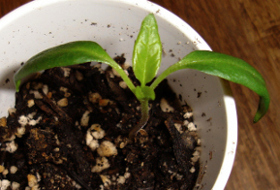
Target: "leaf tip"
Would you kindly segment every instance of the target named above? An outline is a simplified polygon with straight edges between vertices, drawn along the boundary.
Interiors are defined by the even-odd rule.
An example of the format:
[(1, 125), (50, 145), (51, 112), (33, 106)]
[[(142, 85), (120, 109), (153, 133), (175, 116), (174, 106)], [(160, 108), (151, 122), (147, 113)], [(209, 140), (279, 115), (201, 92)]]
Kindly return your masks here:
[(254, 124), (258, 122), (261, 118), (262, 117), (257, 116), (259, 117), (255, 116), (253, 120), (253, 122)]
[(253, 123), (257, 123), (267, 112), (269, 107), (270, 101), (270, 97), (268, 91), (266, 90), (265, 92), (267, 93), (263, 96), (260, 96), (259, 106), (256, 114), (255, 115), (253, 122)]

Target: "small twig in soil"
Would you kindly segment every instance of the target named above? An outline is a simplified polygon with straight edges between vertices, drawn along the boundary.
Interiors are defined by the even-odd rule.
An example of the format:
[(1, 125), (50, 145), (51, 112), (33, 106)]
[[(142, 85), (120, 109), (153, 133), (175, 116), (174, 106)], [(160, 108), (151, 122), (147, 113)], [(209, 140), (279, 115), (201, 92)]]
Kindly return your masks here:
[(70, 170), (66, 167), (63, 169), (65, 169), (70, 177), (71, 177), (80, 185), (85, 189), (88, 190), (94, 190), (89, 186), (88, 186), (86, 182), (84, 182), (82, 178), (74, 172)]
[(40, 109), (44, 112), (47, 113), (45, 114), (49, 116), (53, 115), (57, 115), (46, 103), (41, 100), (37, 99), (33, 100), (35, 101), (35, 103), (38, 107)]
[[(176, 158), (177, 163), (181, 166), (188, 177), (191, 175), (189, 175), (190, 171), (190, 166), (192, 165), (188, 164), (192, 161), (190, 159), (194, 150), (186, 146), (186, 144), (181, 135), (176, 129), (173, 121), (172, 118), (168, 118), (165, 122), (165, 124), (172, 138), (173, 144), (173, 151)], [(186, 183), (187, 188), (188, 188), (193, 185), (193, 179), (187, 179), (188, 183)], [(193, 178), (194, 178), (194, 176), (190, 176)]]
[(71, 123), (72, 123), (72, 119), (69, 117), (67, 113), (66, 113), (59, 107), (55, 104), (54, 104), (52, 100), (50, 99), (40, 90), (39, 92), (43, 98), (42, 100), (50, 106), (53, 110), (55, 112), (61, 117), (66, 120), (70, 122)]

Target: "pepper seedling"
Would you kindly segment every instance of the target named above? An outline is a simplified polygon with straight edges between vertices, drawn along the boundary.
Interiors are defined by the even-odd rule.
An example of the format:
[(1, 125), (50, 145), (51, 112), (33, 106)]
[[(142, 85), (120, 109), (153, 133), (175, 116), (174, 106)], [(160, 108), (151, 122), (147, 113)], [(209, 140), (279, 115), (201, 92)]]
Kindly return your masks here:
[(129, 135), (130, 139), (145, 125), (149, 118), (149, 109), (148, 102), (155, 99), (155, 93), (154, 91), (158, 84), (170, 74), (181, 69), (194, 69), (204, 73), (220, 77), (229, 81), (243, 85), (257, 93), (260, 97), (258, 109), (254, 118), (254, 122), (258, 121), (264, 116), (268, 109), (270, 100), (269, 94), (264, 80), (260, 73), (246, 62), (238, 58), (216, 52), (196, 50), (187, 55), (178, 62), (169, 67), (163, 72), (148, 86), (147, 84), (151, 82), (156, 76), (161, 63), (162, 55), (162, 46), (158, 30), (158, 26), (155, 18), (153, 14), (149, 14), (143, 19), (140, 31), (134, 45), (132, 64), (133, 71), (140, 84), (139, 86), (135, 86), (121, 67), (121, 66), (114, 61), (100, 45), (95, 42), (89, 41), (77, 41), (64, 44), (45, 50), (29, 59), (18, 71), (13, 78), (18, 92), (22, 79), (33, 73), (55, 67), (62, 67), (89, 62), (101, 62), (107, 64), (116, 70), (139, 101), (141, 105), (141, 118), (139, 122), (131, 131)]

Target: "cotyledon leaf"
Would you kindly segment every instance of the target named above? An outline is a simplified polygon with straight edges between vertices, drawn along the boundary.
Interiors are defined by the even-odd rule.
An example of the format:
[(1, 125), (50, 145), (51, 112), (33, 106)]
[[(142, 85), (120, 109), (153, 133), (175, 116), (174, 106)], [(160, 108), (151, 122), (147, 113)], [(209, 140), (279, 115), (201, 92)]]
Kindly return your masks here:
[(48, 49), (39, 53), (28, 60), (17, 72), (14, 77), (15, 84), (16, 88), (16, 91), (19, 91), (19, 87), (22, 79), (34, 73), (44, 70), (56, 67), (62, 67), (89, 62), (101, 62), (107, 64), (116, 70), (127, 84), (130, 89), (134, 92), (135, 87), (124, 71), (119, 64), (116, 63), (107, 53), (100, 45), (95, 42), (89, 41), (74, 41), (76, 42), (71, 42)]
[(229, 81), (243, 85), (255, 92), (260, 96), (259, 106), (256, 114), (254, 118), (254, 122), (258, 121), (264, 116), (268, 109), (270, 101), (270, 97), (264, 80), (260, 73), (250, 65), (246, 62), (238, 58), (223, 54), (215, 52), (207, 51), (202, 51), (198, 50), (192, 52), (186, 56), (181, 60), (175, 64), (171, 66), (160, 75), (153, 83), (150, 87), (153, 89), (165, 78), (170, 74), (178, 70), (185, 69), (194, 69), (202, 72), (208, 74), (220, 77)]

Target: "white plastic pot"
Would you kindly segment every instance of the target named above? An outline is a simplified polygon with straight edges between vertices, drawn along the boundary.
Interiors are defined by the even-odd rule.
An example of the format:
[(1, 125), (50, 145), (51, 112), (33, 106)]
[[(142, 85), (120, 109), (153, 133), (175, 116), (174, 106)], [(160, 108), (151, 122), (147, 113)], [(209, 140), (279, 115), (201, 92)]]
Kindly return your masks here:
[[(175, 15), (161, 7), (145, 0), (36, 0), (21, 7), (1, 18), (0, 23), (0, 116), (5, 116), (9, 107), (14, 107), (15, 91), (13, 83), (13, 75), (23, 62), (35, 54), (45, 49), (64, 43), (77, 40), (90, 40), (95, 41), (105, 48), (112, 57), (125, 53), (128, 62), (131, 62), (133, 45), (138, 33), (142, 19), (149, 13), (154, 13), (158, 22), (164, 53), (162, 65), (160, 72), (193, 50), (211, 50), (206, 42), (186, 23)], [(176, 92), (182, 96), (184, 101), (188, 102), (194, 110), (194, 118), (202, 141), (201, 170), (198, 182), (201, 188), (207, 190), (211, 189), (218, 190), (224, 189), (233, 165), (237, 143), (237, 120), (236, 109), (234, 100), (230, 94), (230, 90), (226, 83), (218, 78), (206, 75), (193, 70), (183, 70), (168, 77), (170, 84)], [(200, 98), (196, 96), (201, 93)]]

